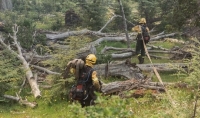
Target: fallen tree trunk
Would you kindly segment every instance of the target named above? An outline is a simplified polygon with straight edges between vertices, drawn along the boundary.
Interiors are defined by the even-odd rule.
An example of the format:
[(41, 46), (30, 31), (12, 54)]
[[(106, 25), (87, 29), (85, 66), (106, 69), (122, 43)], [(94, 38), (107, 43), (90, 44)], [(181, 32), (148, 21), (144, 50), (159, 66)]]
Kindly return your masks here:
[(170, 59), (169, 55), (168, 57), (167, 57), (154, 55), (150, 54), (150, 57), (156, 59)]
[[(157, 71), (162, 72), (170, 71), (174, 71), (181, 68), (187, 68), (188, 64), (186, 63), (154, 63), (153, 65), (156, 69)], [(143, 71), (152, 71), (153, 70), (152, 65), (153, 64), (138, 64), (135, 66), (137, 66)]]
[[(122, 48), (108, 47), (104, 47), (101, 52), (103, 54), (104, 54), (108, 51), (112, 50), (113, 51), (119, 51), (121, 52), (116, 52), (111, 54), (111, 58), (114, 59), (122, 59), (129, 58), (136, 55), (135, 49), (127, 48)], [(164, 51), (160, 50), (162, 51), (156, 50), (148, 50), (149, 53), (155, 53), (170, 54), (175, 54), (182, 55), (183, 53), (179, 51), (175, 51), (165, 50), (164, 48)], [(160, 57), (162, 56), (158, 57), (160, 56), (151, 55), (152, 57), (156, 58), (160, 58), (171, 59), (168, 57), (162, 57), (164, 56)]]
[[(137, 65), (131, 64), (126, 64), (126, 62), (122, 61), (121, 62), (114, 64), (116, 63), (110, 64), (99, 64), (94, 66), (94, 68), (97, 72), (99, 76), (105, 76), (103, 77), (112, 76), (119, 76), (124, 77), (128, 79), (144, 79), (145, 77), (142, 73), (142, 71), (153, 71), (152, 64), (135, 64)], [(188, 64), (186, 63), (157, 63), (153, 64), (157, 71), (161, 72), (170, 71), (174, 71), (181, 68), (187, 68)]]
[(129, 79), (131, 80), (119, 81), (112, 82), (105, 84), (103, 84), (102, 87), (101, 91), (104, 95), (117, 94), (123, 94), (124, 91), (129, 91), (134, 89), (137, 90), (156, 90), (158, 92), (165, 92), (165, 87), (167, 86), (171, 86), (175, 88), (189, 88), (189, 86), (185, 83), (169, 83), (165, 82), (162, 84), (159, 82), (149, 82), (146, 80), (145, 79), (141, 80)]
[(166, 37), (171, 37), (176, 35), (176, 33), (172, 33), (170, 34), (158, 35), (156, 37), (152, 37), (151, 40), (152, 41), (158, 40)]
[(37, 103), (33, 102), (28, 102), (27, 100), (23, 100), (19, 97), (17, 97), (9, 95), (3, 95), (4, 98), (16, 101), (20, 104), (23, 105), (33, 108), (35, 108), (37, 105)]
[(126, 53), (116, 54), (111, 54), (112, 59), (122, 59), (129, 58), (137, 54), (134, 52), (124, 52)]
[(70, 31), (58, 34), (46, 34), (46, 38), (49, 39), (54, 40), (67, 38), (67, 37), (72, 36), (85, 35), (83, 34), (87, 35), (89, 34), (91, 35), (105, 37), (111, 37), (124, 36), (124, 34), (110, 33), (102, 33), (98, 31), (91, 31), (87, 29), (82, 29), (84, 30), (76, 31)]
[(150, 50), (154, 49), (158, 49), (166, 51), (169, 51), (169, 49), (164, 48), (160, 46), (156, 46), (148, 44), (146, 45), (152, 49)]
[(146, 77), (141, 73), (140, 69), (131, 65), (129, 65), (124, 62), (119, 62), (121, 63), (113, 64), (99, 64), (94, 66), (94, 68), (97, 72), (99, 76), (105, 76), (103, 77), (112, 76), (117, 76), (115, 77), (119, 76), (124, 77), (130, 79), (143, 79)]
[[(106, 39), (110, 39), (109, 38), (113, 39), (112, 42), (115, 38), (117, 42), (119, 37), (120, 38), (126, 39), (125, 35), (124, 33), (119, 34), (115, 33), (102, 33), (98, 31), (91, 31), (87, 29), (82, 29), (84, 30), (76, 31), (71, 31), (58, 34), (46, 34), (47, 39), (55, 40), (59, 39), (63, 39), (71, 36), (84, 35), (84, 34), (86, 35), (88, 34), (96, 36), (101, 36), (102, 38), (107, 37)], [(157, 35), (156, 37), (152, 37), (151, 40), (152, 41), (153, 41), (167, 37), (172, 37), (176, 35), (176, 33), (170, 33), (172, 34)], [(138, 34), (134, 32), (130, 34), (132, 35), (130, 36)], [(132, 37), (132, 39), (136, 39), (134, 38)], [(126, 41), (128, 40), (124, 40)]]
[(113, 82), (106, 84), (103, 85), (101, 90), (103, 94), (110, 95), (108, 94), (118, 93), (124, 91), (131, 90), (136, 88), (140, 86), (139, 85), (143, 82), (141, 81), (137, 81), (133, 79), (125, 81), (119, 81)]
[[(130, 52), (134, 52), (135, 54), (135, 49), (127, 48), (123, 48), (109, 47), (104, 47), (101, 52), (102, 53), (106, 53), (108, 51), (112, 50), (113, 51), (125, 51), (125, 52), (129, 51)], [(148, 49), (148, 52), (151, 53), (158, 53), (173, 54), (182, 54), (184, 53), (178, 51), (164, 50), (166, 49), (162, 50), (152, 50)], [(117, 52), (114, 54), (119, 53)]]
[(130, 91), (130, 90), (143, 88), (147, 89), (151, 89), (161, 91), (165, 91), (164, 85), (163, 87), (162, 84), (158, 84), (154, 85), (156, 84), (153, 85), (149, 83), (145, 83), (147, 82), (144, 80), (138, 80), (130, 79), (132, 80), (120, 81), (112, 82), (107, 84), (103, 84), (102, 88), (101, 90), (103, 94), (108, 95), (116, 93), (119, 93), (125, 91)]
[(119, 41), (126, 42), (126, 38), (124, 37), (103, 37), (101, 38), (100, 38), (95, 41), (90, 43), (90, 44), (95, 46), (100, 44), (101, 42), (106, 41)]

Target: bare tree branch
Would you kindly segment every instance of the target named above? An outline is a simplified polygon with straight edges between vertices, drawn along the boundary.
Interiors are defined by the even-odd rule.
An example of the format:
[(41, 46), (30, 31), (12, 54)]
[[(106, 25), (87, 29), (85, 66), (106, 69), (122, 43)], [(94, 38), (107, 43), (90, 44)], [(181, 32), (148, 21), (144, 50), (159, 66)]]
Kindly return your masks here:
[(35, 108), (37, 105), (37, 103), (33, 102), (34, 103), (30, 102), (29, 102), (26, 100), (22, 100), (18, 95), (17, 97), (9, 95), (4, 95), (3, 97), (7, 99), (13, 100), (19, 102), (19, 104), (25, 105), (31, 107), (31, 108)]
[(31, 67), (35, 67), (34, 68), (45, 72), (49, 74), (59, 74), (61, 73), (54, 72), (42, 67), (34, 65), (31, 65)]
[(37, 81), (33, 78), (33, 74), (29, 66), (29, 64), (25, 59), (22, 54), (21, 48), (22, 49), (20, 45), (17, 41), (17, 35), (16, 35), (18, 31), (18, 26), (16, 24), (12, 27), (13, 31), (13, 36), (9, 35), (13, 38), (14, 43), (17, 48), (17, 53), (7, 46), (3, 41), (2, 37), (0, 37), (0, 43), (12, 53), (17, 56), (18, 59), (22, 62), (23, 66), (26, 71), (26, 77), (29, 83), (33, 94), (35, 98), (39, 97), (41, 96), (39, 88), (37, 84)]

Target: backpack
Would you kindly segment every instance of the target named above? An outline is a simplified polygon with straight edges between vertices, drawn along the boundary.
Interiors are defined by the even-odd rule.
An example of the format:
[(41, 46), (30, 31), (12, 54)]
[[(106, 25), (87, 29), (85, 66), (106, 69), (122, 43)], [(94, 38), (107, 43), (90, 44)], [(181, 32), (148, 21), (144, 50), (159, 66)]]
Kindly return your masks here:
[(76, 83), (77, 84), (73, 85), (71, 91), (70, 89), (71, 98), (72, 100), (76, 100), (83, 101), (87, 99), (89, 94), (89, 92), (88, 88), (87, 83), (89, 80), (91, 73), (93, 69), (92, 69), (87, 72), (83, 71), (85, 70), (80, 70), (80, 74), (79, 78)]
[(145, 43), (148, 43), (150, 40), (150, 36), (146, 26), (141, 26), (142, 32), (142, 36), (144, 40)]

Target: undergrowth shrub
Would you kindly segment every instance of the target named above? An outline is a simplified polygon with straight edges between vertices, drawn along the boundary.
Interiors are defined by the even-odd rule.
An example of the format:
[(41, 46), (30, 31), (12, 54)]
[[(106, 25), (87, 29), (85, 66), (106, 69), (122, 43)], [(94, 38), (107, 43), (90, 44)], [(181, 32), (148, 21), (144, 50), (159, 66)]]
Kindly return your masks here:
[[(62, 73), (64, 72), (68, 62), (75, 58), (76, 58), (76, 54), (79, 53), (81, 48), (85, 46), (87, 42), (91, 40), (89, 37), (73, 36), (65, 40), (67, 42), (70, 40), (69, 48), (61, 50), (61, 49), (53, 51), (52, 54), (53, 54), (53, 58), (49, 60), (43, 62), (44, 65), (48, 65), (49, 69), (54, 71), (57, 72)], [(47, 103), (52, 103), (59, 100), (66, 100), (67, 102), (68, 96), (69, 90), (70, 90), (75, 81), (74, 78), (74, 76), (72, 76), (66, 79), (63, 79), (62, 75), (48, 75), (46, 81), (52, 85), (52, 89), (50, 90), (45, 91), (45, 95), (44, 96), (46, 102), (47, 100)]]
[(1, 51), (0, 52), (0, 96), (5, 94), (4, 93), (8, 90), (14, 89), (13, 88), (13, 86), (18, 84), (18, 83), (22, 81), (23, 76), (24, 72), (21, 67), (21, 62), (17, 59), (15, 55), (11, 54), (8, 50), (3, 50)]

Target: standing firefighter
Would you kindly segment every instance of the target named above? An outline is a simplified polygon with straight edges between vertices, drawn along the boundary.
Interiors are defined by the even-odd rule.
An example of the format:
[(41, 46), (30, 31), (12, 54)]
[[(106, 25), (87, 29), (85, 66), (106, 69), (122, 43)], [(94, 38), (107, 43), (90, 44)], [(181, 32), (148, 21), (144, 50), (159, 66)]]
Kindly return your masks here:
[(70, 71), (75, 74), (76, 83), (72, 88), (69, 95), (71, 100), (77, 100), (81, 103), (82, 107), (87, 106), (94, 105), (94, 99), (95, 101), (97, 97), (94, 92), (95, 90), (99, 91), (100, 89), (100, 82), (97, 77), (97, 72), (93, 69), (93, 65), (95, 64), (97, 59), (95, 55), (93, 54), (89, 54), (85, 59), (85, 63), (83, 60), (79, 59), (74, 59), (74, 60), (69, 62), (68, 65), (69, 66), (71, 67)]
[[(145, 18), (141, 18), (140, 22), (139, 20), (139, 25), (136, 26), (132, 28), (132, 32), (133, 31), (138, 33), (136, 39), (137, 40), (136, 47), (136, 52), (139, 62), (139, 64), (143, 64), (144, 62), (145, 51), (144, 46), (145, 45), (149, 42), (150, 38), (149, 31), (149, 29), (146, 25), (146, 20)], [(144, 39), (144, 44), (143, 42)]]

